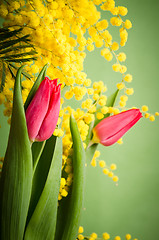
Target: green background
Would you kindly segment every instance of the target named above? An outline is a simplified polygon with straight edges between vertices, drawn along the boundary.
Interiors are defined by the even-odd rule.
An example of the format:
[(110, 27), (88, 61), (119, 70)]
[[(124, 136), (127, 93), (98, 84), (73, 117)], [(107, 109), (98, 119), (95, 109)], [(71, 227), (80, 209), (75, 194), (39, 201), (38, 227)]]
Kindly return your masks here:
[[(155, 122), (151, 122), (147, 119), (142, 119), (123, 138), (125, 144), (121, 145), (116, 144), (109, 147), (98, 146), (101, 153), (100, 159), (105, 160), (107, 164), (116, 163), (118, 168), (115, 172), (119, 178), (118, 186), (110, 179), (102, 173), (102, 169), (98, 167), (94, 168), (88, 164), (87, 169), (86, 183), (85, 202), (81, 223), (85, 230), (85, 235), (95, 231), (100, 237), (105, 230), (113, 237), (119, 234), (122, 238), (127, 232), (140, 240), (152, 240), (157, 239), (158, 235), (159, 217), (159, 208), (158, 204), (159, 200), (159, 149), (158, 145), (159, 139), (159, 116)], [(155, 0), (150, 1), (146, 0), (122, 0), (118, 0), (116, 5), (125, 5), (128, 9), (128, 14), (126, 18), (130, 19), (133, 23), (133, 27), (129, 32), (129, 37), (126, 46), (122, 49), (127, 55), (126, 64), (128, 68), (128, 72), (133, 75), (133, 83), (127, 85), (133, 87), (135, 91), (134, 95), (129, 97), (128, 108), (133, 106), (140, 107), (145, 104), (148, 105), (151, 113), (159, 110), (159, 97), (158, 93), (159, 89), (159, 79), (158, 75), (159, 65), (159, 47), (158, 43), (159, 35), (159, 18), (158, 14), (159, 8), (159, 2)], [(95, 51), (88, 54), (85, 63), (85, 70), (88, 75), (93, 81), (97, 81), (101, 80), (105, 82), (108, 88), (108, 94), (111, 94), (115, 89), (116, 83), (120, 81), (121, 75), (112, 71), (112, 62), (108, 63), (105, 59), (100, 56), (100, 48)], [(0, 129), (0, 156), (4, 156), (7, 138), (8, 128), (1, 111), (0, 123), (2, 127)], [(112, 26), (111, 33), (113, 30), (113, 36), (117, 36), (118, 29)], [(102, 16), (107, 18), (107, 11)]]
[[(153, 240), (158, 238), (159, 214), (159, 124), (159, 117), (155, 122), (151, 122), (147, 119), (141, 119), (123, 138), (124, 144), (120, 145), (116, 144), (109, 147), (100, 146), (101, 155), (99, 159), (105, 160), (107, 164), (116, 163), (118, 168), (115, 172), (119, 178), (119, 183), (117, 187), (111, 179), (104, 175), (99, 167), (94, 168), (88, 165), (87, 170), (86, 190), (85, 199), (85, 209), (83, 212), (82, 223), (88, 235), (93, 231), (100, 235), (106, 231), (113, 237), (119, 234), (122, 238), (127, 232), (140, 240)], [(127, 18), (131, 20), (133, 24), (133, 28), (129, 31), (129, 36), (127, 44), (121, 51), (125, 51), (127, 55), (126, 64), (128, 68), (128, 72), (133, 75), (133, 82), (129, 85), (135, 89), (134, 95), (129, 97), (128, 106), (135, 106), (140, 107), (145, 104), (149, 106), (150, 112), (154, 113), (159, 110), (159, 75), (159, 47), (158, 43), (159, 35), (159, 1), (137, 0), (129, 1), (123, 0), (121, 1), (116, 1), (119, 6), (126, 6), (128, 10)], [(91, 79), (95, 81), (102, 80), (106, 83), (110, 92), (113, 92), (116, 83), (120, 81), (120, 74), (113, 73), (111, 65), (100, 56), (100, 50), (89, 54), (86, 60), (85, 69)], [(117, 31), (116, 27), (111, 27), (115, 36)]]

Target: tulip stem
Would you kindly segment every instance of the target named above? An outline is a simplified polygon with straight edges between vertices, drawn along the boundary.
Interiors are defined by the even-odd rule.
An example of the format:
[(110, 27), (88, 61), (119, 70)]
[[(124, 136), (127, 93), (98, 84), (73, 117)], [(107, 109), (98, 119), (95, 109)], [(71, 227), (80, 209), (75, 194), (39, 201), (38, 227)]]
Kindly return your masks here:
[(35, 171), (37, 166), (42, 153), (45, 145), (46, 141), (42, 142), (36, 142), (32, 147), (33, 161), (33, 174)]
[(87, 148), (87, 149), (93, 145), (94, 143), (95, 142), (91, 140), (88, 145)]
[(93, 145), (94, 144), (99, 143), (99, 139), (95, 131), (93, 129), (93, 137), (88, 144), (87, 149)]

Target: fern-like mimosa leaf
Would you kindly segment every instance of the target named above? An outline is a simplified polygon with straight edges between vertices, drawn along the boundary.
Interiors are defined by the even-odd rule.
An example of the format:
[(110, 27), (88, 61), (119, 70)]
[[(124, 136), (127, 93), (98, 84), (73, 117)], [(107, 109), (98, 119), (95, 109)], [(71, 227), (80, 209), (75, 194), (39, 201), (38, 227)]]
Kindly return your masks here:
[(14, 51), (16, 51), (22, 49), (32, 48), (35, 47), (31, 44), (22, 44), (24, 45), (20, 45), (13, 47), (12, 46), (7, 48), (7, 49), (0, 51), (0, 55)]
[(15, 35), (23, 30), (23, 28), (20, 28), (17, 30), (10, 31), (7, 27), (5, 30), (6, 31), (0, 31), (0, 41), (2, 41), (12, 37), (15, 36)]
[(29, 35), (26, 35), (17, 39), (10, 40), (6, 41), (1, 41), (0, 44), (0, 50), (5, 49), (16, 44), (20, 42), (27, 42), (31, 41), (28, 39)]
[(2, 77), (1, 81), (0, 92), (4, 91), (3, 90), (4, 85), (5, 87), (5, 76), (6, 78), (5, 69), (5, 65), (3, 61), (2, 66)]
[(38, 59), (36, 57), (32, 57), (30, 58), (24, 58), (20, 59), (22, 58), (14, 59), (9, 59), (5, 60), (5, 62), (12, 63), (16, 62), (17, 63), (23, 63), (33, 61)]
[(7, 61), (7, 60), (12, 59), (19, 59), (19, 57), (27, 56), (32, 55), (38, 54), (37, 53), (37, 52), (32, 50), (32, 51), (27, 52), (23, 53), (15, 54), (9, 54), (11, 55), (6, 54), (5, 56), (1, 56), (0, 59)]
[[(32, 77), (34, 76), (32, 76), (23, 70), (22, 69), (22, 73), (21, 71), (22, 75), (24, 75), (26, 78), (31, 79)], [(11, 67), (15, 69), (17, 69), (19, 68), (15, 66), (14, 63), (9, 63), (9, 67), (11, 68)]]

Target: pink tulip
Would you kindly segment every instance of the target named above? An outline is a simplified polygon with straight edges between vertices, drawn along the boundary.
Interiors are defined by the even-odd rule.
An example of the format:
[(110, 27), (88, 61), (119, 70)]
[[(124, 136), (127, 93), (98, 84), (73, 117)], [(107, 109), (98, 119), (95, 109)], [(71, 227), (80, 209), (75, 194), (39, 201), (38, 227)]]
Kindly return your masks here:
[(53, 80), (48, 79), (50, 78), (45, 77), (45, 78), (41, 83), (26, 111), (26, 119), (29, 137), (32, 142), (35, 141), (43, 141), (49, 138), (50, 138), (54, 131), (56, 126), (59, 114), (60, 109), (60, 105), (61, 85), (57, 85), (57, 79)]
[(138, 120), (142, 117), (142, 115), (139, 109), (131, 109), (120, 113), (116, 115), (114, 115), (104, 119), (97, 124), (93, 130), (93, 134), (94, 134), (92, 141), (92, 142), (96, 143), (100, 143), (105, 146), (109, 146), (113, 144), (119, 140)]

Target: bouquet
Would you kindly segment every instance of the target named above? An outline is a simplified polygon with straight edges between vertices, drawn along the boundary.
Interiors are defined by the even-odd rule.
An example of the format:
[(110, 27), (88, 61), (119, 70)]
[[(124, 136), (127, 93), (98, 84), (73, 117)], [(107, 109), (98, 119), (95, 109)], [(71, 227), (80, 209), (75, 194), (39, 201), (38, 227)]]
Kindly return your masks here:
[[(47, 239), (64, 240), (97, 239), (97, 234), (93, 233), (86, 237), (80, 224), (81, 215), (84, 207), (84, 201), (86, 166), (90, 163), (94, 168), (98, 161), (103, 173), (111, 178), (117, 184), (118, 176), (114, 175), (115, 163), (108, 167), (104, 160), (97, 160), (100, 153), (96, 148), (100, 145), (107, 147), (116, 143), (122, 144), (122, 136), (138, 122), (143, 116), (153, 122), (159, 113), (152, 114), (148, 112), (148, 107), (144, 104), (141, 109), (134, 107), (126, 108), (128, 97), (133, 94), (134, 89), (126, 86), (132, 82), (132, 75), (127, 72), (127, 68), (123, 63), (126, 59), (126, 53), (118, 52), (119, 44), (113, 40), (112, 36), (108, 29), (108, 20), (101, 18), (101, 11), (107, 11), (113, 15), (110, 19), (110, 25), (120, 27), (120, 47), (125, 46), (128, 36), (127, 30), (132, 27), (131, 21), (122, 19), (127, 15), (127, 8), (122, 6), (116, 6), (114, 0), (100, 1), (86, 1), (41, 1), (23, 1), (3, 2), (0, 8), (0, 13), (4, 20), (0, 33), (0, 57), (2, 61), (1, 68), (1, 87), (0, 100), (5, 106), (4, 115), (9, 117), (10, 130), (5, 157), (0, 159), (3, 163), (2, 172), (0, 180), (0, 240), (19, 239), (35, 239), (40, 240)], [(92, 82), (83, 70), (83, 61), (86, 56), (85, 47), (89, 52), (93, 51), (95, 46), (101, 49), (101, 54), (108, 62), (116, 59), (112, 66), (113, 71), (121, 73), (121, 80), (111, 94), (106, 95), (107, 88), (104, 81)], [(78, 101), (79, 107), (74, 109), (71, 99)], [(105, 231), (100, 239), (109, 239), (110, 235)], [(131, 234), (126, 234), (126, 240), (131, 239)], [(120, 236), (116, 236), (114, 240), (120, 240)]]

